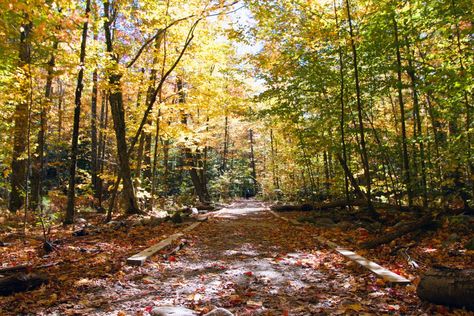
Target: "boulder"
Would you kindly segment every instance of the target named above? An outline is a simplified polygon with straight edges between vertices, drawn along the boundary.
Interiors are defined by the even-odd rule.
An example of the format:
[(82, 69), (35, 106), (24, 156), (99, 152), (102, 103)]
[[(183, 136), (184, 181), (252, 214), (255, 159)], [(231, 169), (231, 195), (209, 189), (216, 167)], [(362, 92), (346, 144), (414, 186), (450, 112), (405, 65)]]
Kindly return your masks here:
[(229, 311), (227, 309), (221, 308), (217, 308), (204, 315), (205, 316), (233, 316), (233, 314)]
[(180, 306), (159, 306), (161, 307), (157, 307), (153, 308), (150, 314), (153, 316), (196, 316), (199, 314), (194, 311), (184, 307)]

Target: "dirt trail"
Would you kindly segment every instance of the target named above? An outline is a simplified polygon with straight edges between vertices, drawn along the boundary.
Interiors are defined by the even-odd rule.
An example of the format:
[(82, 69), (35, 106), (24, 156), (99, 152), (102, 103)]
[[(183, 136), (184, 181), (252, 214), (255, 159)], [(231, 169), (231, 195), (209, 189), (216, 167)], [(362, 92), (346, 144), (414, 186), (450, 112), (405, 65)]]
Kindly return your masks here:
[[(302, 231), (275, 217), (267, 211), (264, 203), (245, 200), (236, 202), (218, 212), (184, 237), (189, 244), (174, 255), (164, 259), (162, 255), (157, 255), (142, 267), (124, 267), (122, 281), (104, 285), (90, 293), (90, 301), (99, 302), (96, 307), (82, 309), (87, 315), (117, 315), (117, 311), (124, 311), (126, 315), (147, 315), (151, 307), (165, 305), (184, 306), (203, 313), (215, 307), (223, 307), (237, 315), (311, 315), (384, 314), (388, 313), (422, 315), (418, 301), (405, 287), (393, 288), (386, 286), (364, 270), (355, 270), (352, 264), (314, 240), (310, 227)], [(78, 311), (81, 307), (76, 305), (73, 310)], [(104, 307), (104, 300), (111, 304)]]

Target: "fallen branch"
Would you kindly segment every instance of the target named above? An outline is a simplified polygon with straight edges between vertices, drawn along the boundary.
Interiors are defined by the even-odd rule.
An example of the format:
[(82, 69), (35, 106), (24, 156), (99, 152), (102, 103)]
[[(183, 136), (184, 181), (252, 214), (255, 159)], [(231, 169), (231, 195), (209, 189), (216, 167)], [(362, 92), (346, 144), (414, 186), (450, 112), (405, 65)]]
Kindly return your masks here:
[(432, 214), (428, 214), (415, 221), (405, 224), (395, 231), (385, 234), (382, 236), (368, 241), (361, 244), (361, 248), (369, 249), (374, 248), (380, 245), (389, 243), (394, 240), (404, 235), (427, 226), (432, 223), (434, 218)]
[(278, 212), (293, 211), (305, 211), (324, 210), (336, 208), (340, 208), (348, 206), (364, 206), (368, 203), (364, 200), (360, 199), (349, 201), (344, 199), (342, 200), (336, 200), (332, 201), (313, 204), (289, 205), (277, 205), (271, 206), (271, 210)]

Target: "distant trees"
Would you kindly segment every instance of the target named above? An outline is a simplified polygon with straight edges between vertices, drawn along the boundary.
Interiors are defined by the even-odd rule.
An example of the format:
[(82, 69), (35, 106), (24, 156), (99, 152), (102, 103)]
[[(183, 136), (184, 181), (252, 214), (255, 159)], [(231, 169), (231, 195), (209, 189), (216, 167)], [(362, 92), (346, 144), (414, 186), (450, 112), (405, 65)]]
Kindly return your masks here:
[[(456, 199), (466, 206), (473, 201), (472, 160), (472, 105), (472, 65), (473, 61), (471, 32), (473, 14), (468, 1), (410, 1), (401, 3), (388, 0), (370, 4), (358, 1), (343, 0), (325, 4), (314, 1), (288, 1), (277, 4), (269, 1), (247, 3), (257, 21), (252, 34), (265, 48), (252, 60), (269, 87), (260, 97), (262, 115), (280, 123), (272, 128), (272, 139), (281, 138), (285, 143), (288, 154), (280, 153), (280, 164), (294, 162), (293, 155), (299, 150), (295, 146), (304, 138), (305, 148), (316, 171), (316, 193), (306, 194), (306, 198), (321, 194), (329, 181), (334, 194), (344, 194), (347, 183), (355, 194), (361, 188), (369, 201), (372, 197), (395, 203), (427, 205), (435, 202), (438, 196), (444, 196), (444, 201), (456, 204)], [(301, 159), (279, 176), (283, 191), (293, 191), (295, 179), (302, 191), (308, 192), (310, 173), (306, 174), (308, 163)], [(329, 162), (334, 155), (341, 163), (338, 169)], [(296, 125), (295, 117), (302, 117)]]
[[(134, 214), (153, 207), (152, 203), (163, 202), (161, 198), (181, 193), (191, 199), (194, 193), (204, 202), (211, 201), (207, 183), (220, 175), (214, 171), (213, 164), (220, 165), (219, 152), (221, 127), (215, 124), (219, 120), (223, 106), (230, 117), (239, 107), (244, 93), (231, 87), (240, 85), (232, 70), (236, 65), (231, 44), (214, 40), (223, 33), (228, 20), (227, 11), (234, 9), (234, 2), (206, 3), (199, 1), (157, 2), (139, 1), (130, 6), (117, 2), (87, 0), (80, 2), (61, 1), (52, 3), (24, 2), (3, 6), (6, 22), (0, 25), (3, 41), (0, 47), (1, 56), (8, 57), (0, 71), (0, 80), (13, 89), (0, 91), (0, 108), (5, 110), (0, 129), (7, 145), (0, 152), (0, 164), (10, 183), (1, 182), (9, 191), (9, 205), (12, 212), (30, 206), (34, 211), (45, 202), (48, 207), (51, 198), (63, 201), (67, 191), (67, 205), (62, 205), (65, 224), (73, 223), (76, 206), (102, 209), (104, 200), (109, 205), (109, 216), (119, 200), (121, 210), (128, 214)], [(184, 89), (174, 90), (178, 76), (186, 79), (187, 104), (178, 105)], [(182, 149), (193, 158), (190, 175), (181, 171), (189, 169)], [(184, 106), (190, 124), (183, 124), (178, 114)], [(196, 174), (201, 184), (192, 186)], [(206, 19), (211, 15), (218, 20), (211, 23)], [(31, 197), (31, 203), (25, 205), (25, 197)], [(187, 142), (182, 142), (183, 132), (187, 135)], [(220, 132), (211, 137), (216, 129)]]

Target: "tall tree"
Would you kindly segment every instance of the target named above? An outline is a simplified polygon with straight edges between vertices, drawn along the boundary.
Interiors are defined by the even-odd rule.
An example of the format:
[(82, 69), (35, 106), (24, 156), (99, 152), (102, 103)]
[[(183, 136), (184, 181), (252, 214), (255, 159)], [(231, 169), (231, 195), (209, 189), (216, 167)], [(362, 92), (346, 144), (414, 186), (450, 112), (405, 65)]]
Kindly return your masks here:
[(126, 142), (125, 114), (121, 84), (122, 75), (119, 69), (117, 56), (114, 52), (112, 30), (111, 26), (115, 17), (111, 16), (112, 5), (106, 0), (103, 2), (104, 8), (104, 29), (107, 52), (112, 60), (114, 69), (109, 71), (108, 76), (108, 80), (110, 87), (109, 99), (117, 145), (117, 149), (119, 161), (119, 168), (120, 176), (123, 180), (124, 206), (127, 214), (133, 214), (140, 213), (136, 197), (135, 190), (131, 175), (129, 154)]
[(24, 17), (25, 22), (20, 26), (20, 35), (19, 56), (18, 67), (21, 71), (23, 75), (21, 79), (21, 95), (15, 105), (15, 109), (13, 118), (14, 124), (13, 154), (12, 158), (11, 167), (12, 171), (11, 176), (11, 187), (9, 205), (9, 210), (14, 213), (21, 208), (23, 204), (23, 199), (26, 187), (27, 167), (27, 161), (25, 158), (29, 119), (29, 104), (28, 95), (30, 90), (26, 74), (31, 63), (31, 36), (33, 25), (26, 13)]
[(412, 183), (410, 173), (409, 157), (407, 143), (406, 123), (405, 110), (405, 106), (403, 98), (403, 94), (402, 90), (403, 86), (402, 77), (402, 66), (400, 48), (398, 29), (398, 24), (395, 17), (396, 16), (392, 16), (393, 27), (394, 31), (394, 38), (396, 54), (397, 68), (397, 85), (398, 99), (400, 111), (401, 120), (402, 146), (403, 168), (405, 187), (406, 185), (408, 200), (408, 205), (411, 206), (413, 205), (413, 196)]
[(357, 50), (356, 46), (354, 33), (353, 28), (353, 24), (351, 16), (351, 9), (349, 0), (345, 0), (349, 27), (350, 41), (351, 48), (352, 52), (354, 73), (354, 79), (356, 90), (357, 111), (358, 119), (358, 126), (359, 130), (362, 164), (363, 162), (364, 173), (367, 189), (366, 195), (368, 203), (369, 209), (374, 217), (377, 217), (377, 214), (374, 209), (372, 204), (371, 191), (371, 183), (370, 168), (369, 164), (367, 151), (366, 146), (365, 133), (363, 119), (363, 115), (362, 100), (359, 76), (359, 71)]
[(71, 224), (74, 222), (75, 204), (76, 174), (76, 168), (78, 151), (79, 129), (82, 98), (82, 92), (84, 87), (83, 82), (85, 63), (89, 16), (91, 9), (91, 0), (86, 0), (85, 17), (86, 19), (83, 25), (82, 32), (80, 54), (79, 71), (77, 77), (76, 92), (75, 90), (74, 115), (73, 128), (71, 149), (69, 173), (69, 177), (68, 196), (66, 214), (64, 224)]

